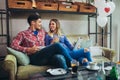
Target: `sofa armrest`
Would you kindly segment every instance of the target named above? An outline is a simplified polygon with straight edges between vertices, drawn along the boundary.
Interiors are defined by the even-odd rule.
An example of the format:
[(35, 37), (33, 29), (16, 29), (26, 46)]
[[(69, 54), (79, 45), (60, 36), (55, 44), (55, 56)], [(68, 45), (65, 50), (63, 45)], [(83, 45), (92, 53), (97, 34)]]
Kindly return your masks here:
[(107, 58), (111, 61), (113, 61), (116, 54), (115, 50), (109, 48), (103, 47), (102, 46), (103, 52), (103, 56)]
[(17, 66), (17, 64), (16, 57), (13, 55), (8, 54), (5, 58), (4, 62), (4, 66), (3, 64), (5, 70), (9, 73), (9, 76), (10, 80), (16, 80), (15, 77), (16, 79)]

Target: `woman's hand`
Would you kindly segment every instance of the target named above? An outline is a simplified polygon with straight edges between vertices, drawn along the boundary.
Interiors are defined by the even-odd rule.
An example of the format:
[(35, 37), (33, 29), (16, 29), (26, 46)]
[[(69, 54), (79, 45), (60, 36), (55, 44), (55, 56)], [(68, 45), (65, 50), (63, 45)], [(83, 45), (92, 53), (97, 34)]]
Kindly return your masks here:
[(80, 49), (80, 45), (79, 46), (78, 44), (77, 49)]
[(59, 38), (58, 37), (54, 37), (56, 38), (53, 38), (52, 43), (54, 43), (59, 42)]

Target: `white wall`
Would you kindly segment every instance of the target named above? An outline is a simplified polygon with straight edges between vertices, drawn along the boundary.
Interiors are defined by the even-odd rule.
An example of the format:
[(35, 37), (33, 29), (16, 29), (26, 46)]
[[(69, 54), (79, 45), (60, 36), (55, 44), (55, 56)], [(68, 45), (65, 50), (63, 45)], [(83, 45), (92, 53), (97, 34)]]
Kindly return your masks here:
[(116, 57), (117, 62), (118, 60), (120, 57), (119, 58), (120, 50), (120, 9), (119, 11), (120, 5), (120, 0), (113, 0), (115, 3), (116, 7), (114, 13), (113, 11), (112, 19), (113, 17), (112, 22), (113, 25), (112, 26), (113, 31), (112, 29), (112, 48), (116, 50), (116, 52), (118, 55)]
[[(40, 14), (42, 18), (42, 25), (48, 32), (48, 26), (49, 20), (53, 18), (57, 18), (60, 22), (61, 24), (61, 28), (62, 28), (64, 33), (67, 34), (87, 34), (88, 30), (87, 19), (87, 15), (85, 16), (86, 15), (80, 16), (82, 15), (78, 15), (72, 14), (74, 15), (70, 14), (59, 14), (53, 13), (55, 14), (51, 13), (40, 13)], [(11, 24), (10, 23), (11, 27), (12, 36), (13, 38), (16, 34), (17, 33), (20, 31), (28, 28), (28, 25), (26, 19), (27, 18), (26, 15), (28, 16), (27, 14), (24, 16), (19, 14), (19, 17), (18, 15), (13, 17), (12, 18), (10, 22)]]
[(6, 5), (5, 1), (7, 0), (0, 0), (0, 9), (5, 9), (6, 8), (5, 3)]

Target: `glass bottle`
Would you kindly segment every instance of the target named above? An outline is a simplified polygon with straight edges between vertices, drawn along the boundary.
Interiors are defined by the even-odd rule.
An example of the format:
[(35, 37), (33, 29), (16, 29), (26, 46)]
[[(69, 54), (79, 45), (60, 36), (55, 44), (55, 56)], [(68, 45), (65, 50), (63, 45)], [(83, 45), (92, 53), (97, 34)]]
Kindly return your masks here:
[(84, 80), (80, 71), (78, 71), (77, 76), (77, 80)]
[(117, 62), (116, 65), (118, 75), (118, 79), (120, 79), (120, 62)]
[(118, 75), (116, 66), (113, 66), (111, 72), (110, 70), (110, 75), (109, 75), (112, 79), (117, 80), (118, 80)]
[(104, 61), (102, 61), (100, 65), (99, 70), (97, 76), (97, 80), (107, 80), (104, 78), (106, 78), (105, 74), (104, 65)]

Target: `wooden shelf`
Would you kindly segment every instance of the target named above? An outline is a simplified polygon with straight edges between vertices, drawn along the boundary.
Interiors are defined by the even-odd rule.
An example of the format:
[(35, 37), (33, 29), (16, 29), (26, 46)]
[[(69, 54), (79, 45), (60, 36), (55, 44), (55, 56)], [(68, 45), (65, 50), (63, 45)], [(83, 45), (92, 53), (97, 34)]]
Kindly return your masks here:
[(96, 15), (96, 13), (84, 12), (78, 12), (64, 11), (60, 11), (56, 10), (58, 11), (52, 10), (45, 10), (31, 9), (20, 9), (12, 8), (8, 8), (8, 12), (9, 11), (13, 13), (17, 13), (17, 12), (21, 13), (25, 12), (23, 13), (29, 12), (27, 13), (31, 12), (30, 13), (34, 12), (47, 13), (57, 13), (60, 14), (58, 13), (62, 14), (60, 13), (65, 14), (73, 14), (86, 15)]

